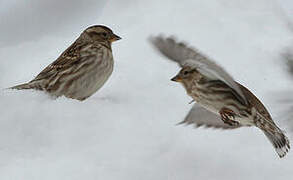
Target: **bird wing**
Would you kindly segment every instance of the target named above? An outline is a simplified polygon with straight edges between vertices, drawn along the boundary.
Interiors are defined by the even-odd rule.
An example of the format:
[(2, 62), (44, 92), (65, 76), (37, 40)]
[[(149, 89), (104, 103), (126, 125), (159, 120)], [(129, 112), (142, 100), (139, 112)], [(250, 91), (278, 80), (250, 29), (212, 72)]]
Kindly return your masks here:
[(83, 61), (86, 59), (92, 59), (87, 57), (91, 56), (93, 56), (89, 54), (87, 55), (81, 55), (80, 51), (81, 49), (86, 47), (86, 45), (85, 44), (80, 42), (77, 40), (60, 55), (54, 62), (49, 65), (34, 78), (31, 82), (38, 81), (43, 79), (47, 79), (58, 74), (59, 72), (63, 72), (66, 68), (79, 64), (79, 62)]
[(275, 123), (274, 123), (270, 114), (268, 111), (259, 99), (250, 91), (245, 87), (239, 83), (235, 82), (236, 83), (238, 84), (244, 94), (247, 98), (249, 105), (255, 108), (261, 115), (265, 117), (266, 120), (274, 124), (275, 126)]
[(241, 125), (233, 126), (226, 124), (221, 120), (220, 116), (213, 113), (204, 108), (197, 104), (194, 104), (192, 108), (187, 115), (183, 121), (178, 124), (183, 124), (188, 125), (192, 124), (196, 127), (204, 126), (205, 127), (210, 128), (229, 129), (233, 129), (241, 127)]
[(202, 74), (212, 79), (217, 80), (221, 80), (230, 87), (235, 90), (236, 93), (240, 96), (240, 100), (245, 104), (247, 104), (247, 100), (240, 88), (234, 80), (224, 69), (204, 55), (198, 51), (193, 49), (189, 47), (185, 44), (181, 42), (177, 42), (174, 38), (170, 37), (169, 38), (165, 38), (161, 36), (151, 37), (150, 40), (153, 45), (158, 49), (160, 53), (164, 55), (171, 60), (176, 62), (182, 67), (186, 66), (190, 66), (195, 68)]

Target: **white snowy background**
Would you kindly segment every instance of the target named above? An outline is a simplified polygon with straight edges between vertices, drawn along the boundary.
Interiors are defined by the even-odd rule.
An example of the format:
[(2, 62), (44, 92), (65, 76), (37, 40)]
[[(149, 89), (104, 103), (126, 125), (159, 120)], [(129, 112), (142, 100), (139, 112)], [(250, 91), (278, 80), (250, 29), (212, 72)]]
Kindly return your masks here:
[[(1, 0), (0, 5), (0, 138), (0, 180), (157, 180), (166, 180), (223, 179), (227, 180), (268, 179), (288, 180), (293, 178), (293, 151), (280, 160), (272, 146), (262, 133), (257, 128), (245, 128), (229, 131), (177, 126), (192, 106), (187, 103), (191, 100), (180, 85), (169, 80), (180, 70), (177, 65), (169, 62), (155, 52), (146, 39), (150, 36), (160, 34), (173, 35), (197, 48), (217, 61), (239, 82), (247, 87), (262, 100), (271, 113), (276, 123), (285, 130), (293, 143), (293, 132), (290, 126), (290, 118), (286, 117), (289, 105), (283, 101), (286, 96), (285, 92), (293, 92), (293, 82), (286, 72), (280, 54), (285, 47), (292, 43), (292, 30), (290, 20), (293, 16), (293, 2), (289, 0), (189, 0), (183, 1), (159, 0), (127, 0), (41, 1)], [(103, 88), (87, 100), (82, 102), (62, 97), (54, 101), (43, 92), (29, 91), (14, 91), (4, 89), (30, 80), (55, 59), (74, 41), (85, 28), (94, 24), (105, 24), (124, 39), (113, 44), (113, 50), (115, 61), (115, 69), (112, 76)]]

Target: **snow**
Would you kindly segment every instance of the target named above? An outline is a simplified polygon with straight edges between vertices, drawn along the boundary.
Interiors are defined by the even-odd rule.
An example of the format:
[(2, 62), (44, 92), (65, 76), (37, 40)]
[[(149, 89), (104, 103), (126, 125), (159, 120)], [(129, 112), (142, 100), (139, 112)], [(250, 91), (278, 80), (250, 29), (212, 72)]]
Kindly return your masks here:
[[(97, 4), (97, 12), (91, 7), (87, 13), (76, 12), (74, 19), (66, 18), (63, 23), (55, 22), (62, 13), (46, 12), (55, 17), (50, 19), (49, 30), (42, 32), (34, 31), (37, 37), (32, 37), (31, 30), (40, 26), (45, 27), (47, 19), (27, 22), (30, 27), (23, 30), (5, 27), (0, 48), (0, 128), (0, 180), (76, 180), (85, 179), (90, 180), (103, 179), (107, 180), (126, 179), (155, 180), (168, 179), (172, 180), (211, 179), (291, 179), (293, 160), (292, 151), (283, 160), (278, 157), (270, 143), (257, 128), (249, 128), (227, 131), (180, 126), (176, 126), (184, 117), (192, 106), (187, 103), (191, 100), (180, 85), (169, 80), (180, 70), (177, 65), (167, 61), (156, 53), (147, 40), (148, 36), (160, 34), (174, 35), (179, 39), (199, 49), (220, 64), (239, 81), (260, 98), (269, 110), (277, 124), (286, 131), (289, 138), (293, 137), (288, 122), (283, 119), (283, 110), (288, 108), (288, 104), (281, 103), (278, 98), (279, 94), (293, 88), (292, 80), (287, 75), (281, 61), (280, 52), (292, 42), (292, 34), (281, 8), (280, 1), (264, 0), (179, 1), (155, 0), (143, 1), (127, 0), (123, 1), (107, 1)], [(30, 90), (26, 91), (12, 91), (5, 88), (31, 80), (34, 76), (55, 59), (65, 48), (69, 46), (84, 28), (93, 24), (105, 24), (124, 39), (113, 44), (115, 63), (113, 75), (101, 90), (87, 100), (82, 102), (62, 97), (54, 100), (44, 93)], [(10, 25), (21, 21), (21, 12), (9, 22), (10, 12), (6, 10), (1, 16)], [(43, 11), (39, 9), (25, 16), (36, 16)], [(26, 12), (33, 8), (45, 6), (23, 6)], [(11, 11), (18, 2), (7, 3)], [(286, 2), (282, 0), (282, 8)], [(83, 11), (87, 10), (83, 4)]]

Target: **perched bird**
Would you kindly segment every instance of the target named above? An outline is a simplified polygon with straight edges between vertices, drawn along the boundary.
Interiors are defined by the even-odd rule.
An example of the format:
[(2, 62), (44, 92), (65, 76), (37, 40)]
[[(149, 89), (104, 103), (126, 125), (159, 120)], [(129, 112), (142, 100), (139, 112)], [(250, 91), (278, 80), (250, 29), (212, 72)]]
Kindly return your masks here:
[(45, 91), (54, 97), (58, 97), (63, 95), (69, 98), (80, 100), (85, 100), (101, 88), (108, 79), (112, 73), (114, 64), (111, 45), (115, 41), (122, 39), (113, 33), (112, 30), (105, 26), (100, 25), (97, 25), (86, 28), (72, 45), (63, 52), (54, 62), (49, 65), (32, 80), (30, 82), (15, 86), (10, 88), (19, 90), (24, 89), (33, 89)]
[(179, 124), (195, 124), (195, 126), (200, 126), (204, 125), (208, 127), (231, 129), (246, 126), (255, 126), (262, 130), (266, 136), (273, 145), (280, 158), (281, 157), (285, 156), (290, 148), (289, 141), (280, 128), (275, 124), (267, 110), (258, 98), (254, 95), (245, 87), (233, 80), (233, 78), (222, 68), (211, 60), (206, 56), (182, 43), (177, 41), (171, 37), (167, 38), (160, 36), (150, 38), (151, 43), (155, 46), (158, 51), (169, 59), (178, 63), (182, 68), (178, 74), (170, 80), (180, 82), (186, 90), (188, 95), (191, 96), (196, 103), (184, 120)]

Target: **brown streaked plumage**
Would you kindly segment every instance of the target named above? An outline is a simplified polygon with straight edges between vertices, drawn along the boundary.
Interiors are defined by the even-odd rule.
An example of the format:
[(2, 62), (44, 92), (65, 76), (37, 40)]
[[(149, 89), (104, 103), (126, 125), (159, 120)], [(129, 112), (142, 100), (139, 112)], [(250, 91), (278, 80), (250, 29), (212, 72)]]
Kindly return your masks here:
[(113, 60), (111, 44), (121, 38), (113, 33), (112, 30), (105, 26), (99, 25), (95, 25), (84, 30), (74, 43), (68, 48), (52, 63), (48, 66), (32, 80), (27, 83), (12, 87), (12, 89), (33, 89), (45, 91), (51, 95), (57, 97), (64, 95), (69, 98), (80, 100), (84, 100), (101, 88), (110, 76), (113, 70), (114, 61)]
[(164, 55), (169, 59), (178, 63), (182, 68), (178, 74), (170, 80), (180, 82), (186, 90), (188, 95), (192, 97), (197, 102), (186, 117), (180, 124), (195, 124), (195, 126), (200, 126), (204, 125), (210, 127), (228, 129), (232, 129), (244, 126), (255, 126), (262, 130), (273, 145), (280, 158), (281, 157), (285, 156), (289, 149), (290, 149), (289, 140), (273, 121), (269, 113), (261, 101), (246, 88), (235, 81), (233, 79), (226, 71), (207, 57), (203, 55), (198, 51), (188, 47), (184, 43), (176, 42), (175, 38), (153, 37), (151, 40), (152, 44), (158, 49), (160, 53)]

